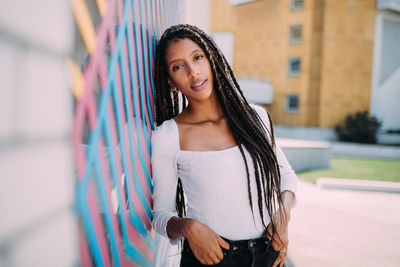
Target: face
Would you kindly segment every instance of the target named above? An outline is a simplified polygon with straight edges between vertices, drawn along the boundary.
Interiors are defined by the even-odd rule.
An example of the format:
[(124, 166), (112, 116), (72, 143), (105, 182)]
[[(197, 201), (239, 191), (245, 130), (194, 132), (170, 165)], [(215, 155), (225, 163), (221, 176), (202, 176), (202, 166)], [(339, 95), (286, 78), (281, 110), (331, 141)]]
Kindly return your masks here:
[(172, 41), (167, 50), (165, 57), (167, 69), (169, 76), (169, 83), (171, 84), (183, 93), (187, 97), (189, 101), (199, 101), (207, 99), (212, 95), (213, 89), (213, 78), (210, 63), (205, 53), (196, 43), (186, 37), (177, 41)]

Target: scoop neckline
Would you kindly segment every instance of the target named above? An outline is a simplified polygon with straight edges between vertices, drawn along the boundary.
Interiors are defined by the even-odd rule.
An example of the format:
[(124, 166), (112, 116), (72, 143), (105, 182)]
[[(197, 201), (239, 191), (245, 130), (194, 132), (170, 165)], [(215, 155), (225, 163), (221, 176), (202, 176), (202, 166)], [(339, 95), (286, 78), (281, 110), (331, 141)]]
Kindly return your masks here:
[(236, 149), (240, 146), (236, 145), (225, 149), (217, 150), (181, 150), (180, 145), (179, 132), (179, 128), (177, 122), (172, 118), (171, 120), (175, 126), (177, 134), (177, 144), (178, 150), (179, 152), (190, 153), (213, 153), (224, 152)]

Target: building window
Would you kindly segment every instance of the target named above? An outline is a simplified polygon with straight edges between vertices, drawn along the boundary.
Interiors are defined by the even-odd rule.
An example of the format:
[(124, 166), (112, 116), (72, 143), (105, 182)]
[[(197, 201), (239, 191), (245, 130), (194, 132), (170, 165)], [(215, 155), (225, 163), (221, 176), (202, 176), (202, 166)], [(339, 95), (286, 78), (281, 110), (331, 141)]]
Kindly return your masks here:
[(230, 0), (230, 3), (233, 5), (239, 5), (252, 2), (256, 1), (258, 0)]
[(291, 10), (299, 10), (303, 9), (304, 1), (302, 0), (291, 0)]
[(286, 98), (285, 111), (289, 113), (297, 113), (299, 110), (299, 97), (297, 94), (293, 94), (291, 95), (286, 95)]
[(300, 74), (301, 66), (301, 59), (296, 57), (297, 58), (289, 58), (288, 65), (288, 74), (291, 75), (298, 75)]
[(290, 27), (289, 36), (289, 40), (291, 44), (300, 43), (302, 42), (302, 25), (295, 25)]

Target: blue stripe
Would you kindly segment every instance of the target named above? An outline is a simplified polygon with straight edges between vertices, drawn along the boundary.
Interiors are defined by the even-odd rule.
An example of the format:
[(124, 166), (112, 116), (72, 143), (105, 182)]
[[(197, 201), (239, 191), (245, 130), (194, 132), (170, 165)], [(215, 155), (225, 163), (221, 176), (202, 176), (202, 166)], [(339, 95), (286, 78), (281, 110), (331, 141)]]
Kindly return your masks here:
[[(138, 250), (131, 246), (127, 234), (127, 230), (123, 209), (124, 208), (120, 208), (125, 205), (122, 197), (121, 190), (124, 190), (120, 186), (118, 179), (119, 179), (117, 170), (116, 165), (116, 160), (114, 154), (112, 138), (111, 136), (110, 123), (107, 119), (104, 123), (104, 131), (108, 150), (109, 154), (109, 158), (112, 176), (115, 187), (117, 193), (118, 203), (118, 215), (120, 220), (123, 238), (125, 246), (130, 248), (129, 249), (127, 254), (131, 257), (136, 261), (148, 264), (146, 256), (141, 254)], [(125, 181), (127, 178), (127, 170), (125, 173)], [(125, 161), (126, 163), (126, 158)]]
[[(111, 247), (111, 254), (110, 256), (114, 258), (116, 266), (121, 266), (120, 260), (118, 256), (118, 250), (116, 244), (116, 240), (115, 235), (113, 229), (112, 221), (110, 211), (110, 207), (107, 198), (107, 194), (104, 182), (105, 179), (103, 175), (100, 160), (97, 153), (96, 161), (94, 162), (94, 166), (99, 194), (102, 205), (106, 228), (107, 229)], [(99, 147), (100, 150), (104, 148)]]
[[(87, 182), (83, 181), (78, 182), (77, 191), (77, 203), (78, 211), (82, 219), (82, 222), (84, 226), (92, 256), (93, 256), (96, 266), (104, 266), (98, 241), (96, 236), (95, 229), (94, 225), (90, 216), (90, 212), (87, 206), (86, 200)], [(85, 178), (87, 173), (91, 171), (91, 167), (89, 164), (86, 169)]]
[[(138, 36), (137, 29), (137, 25), (136, 16), (135, 18), (135, 31), (134, 29), (135, 34), (136, 58), (136, 62), (137, 66), (140, 66), (139, 55), (138, 50), (139, 52), (139, 44), (138, 40), (140, 37)], [(145, 87), (142, 77), (142, 68), (138, 67), (139, 75), (138, 75), (141, 88)], [(151, 194), (152, 192), (152, 186), (151, 179), (149, 174), (146, 169), (145, 174), (145, 176), (149, 187), (151, 190)], [(146, 145), (149, 152), (150, 150), (150, 140), (147, 131), (143, 131), (146, 141)], [(141, 150), (139, 150), (139, 157), (140, 161), (143, 166), (146, 166), (146, 164)], [(142, 91), (144, 90), (139, 90), (139, 92), (140, 106), (143, 107), (143, 95)], [(142, 110), (142, 121), (143, 129), (146, 129), (144, 114), (143, 109)], [(131, 38), (128, 38), (128, 42), (129, 50), (132, 50)], [(137, 132), (139, 133), (139, 131), (138, 120), (135, 120)], [(134, 14), (136, 14), (136, 10), (135, 5), (132, 5)], [(139, 144), (140, 142), (140, 135), (137, 135), (138, 141)], [(142, 50), (144, 49), (144, 45), (143, 43)], [(147, 79), (147, 72), (145, 72), (146, 77)], [(130, 33), (128, 30), (128, 34), (130, 37)], [(145, 56), (145, 52), (141, 53)], [(135, 104), (135, 111), (137, 110)], [(145, 70), (145, 65), (144, 68)]]

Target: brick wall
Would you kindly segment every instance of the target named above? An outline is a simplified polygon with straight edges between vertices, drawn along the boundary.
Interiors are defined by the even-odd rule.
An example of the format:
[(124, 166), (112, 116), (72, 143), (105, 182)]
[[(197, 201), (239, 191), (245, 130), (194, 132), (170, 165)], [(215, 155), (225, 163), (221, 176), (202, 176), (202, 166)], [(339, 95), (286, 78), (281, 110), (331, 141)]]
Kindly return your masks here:
[(25, 0), (6, 0), (1, 3), (0, 14), (0, 170), (0, 266), (72, 266), (77, 264), (76, 239), (75, 218), (73, 206), (75, 183), (69, 133), (70, 132), (73, 109), (65, 58), (72, 51), (74, 27), (72, 14), (67, 0), (52, 1), (48, 0), (29, 1)]

